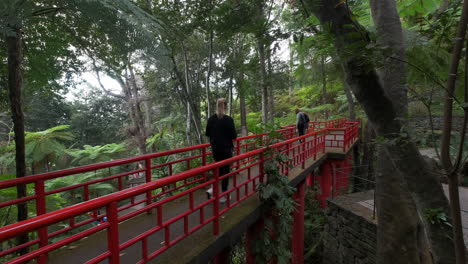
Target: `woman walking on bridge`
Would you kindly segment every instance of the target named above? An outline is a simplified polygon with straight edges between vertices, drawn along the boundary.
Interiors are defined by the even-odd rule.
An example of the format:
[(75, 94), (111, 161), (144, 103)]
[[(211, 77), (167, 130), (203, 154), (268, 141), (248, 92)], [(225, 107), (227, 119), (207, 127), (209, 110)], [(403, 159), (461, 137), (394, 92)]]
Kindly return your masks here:
[[(233, 157), (233, 144), (232, 142), (237, 136), (233, 119), (229, 116), (225, 114), (226, 108), (226, 102), (224, 98), (217, 99), (217, 108), (216, 113), (208, 119), (206, 130), (206, 136), (209, 137), (214, 159), (215, 161), (219, 161)], [(223, 193), (228, 190), (229, 178), (227, 177), (222, 180), (221, 187)], [(219, 168), (219, 176), (229, 173), (230, 167), (231, 166), (227, 165)], [(221, 203), (226, 202), (226, 198), (224, 195), (220, 200)], [(212, 193), (211, 187), (207, 192), (209, 197), (210, 197)]]

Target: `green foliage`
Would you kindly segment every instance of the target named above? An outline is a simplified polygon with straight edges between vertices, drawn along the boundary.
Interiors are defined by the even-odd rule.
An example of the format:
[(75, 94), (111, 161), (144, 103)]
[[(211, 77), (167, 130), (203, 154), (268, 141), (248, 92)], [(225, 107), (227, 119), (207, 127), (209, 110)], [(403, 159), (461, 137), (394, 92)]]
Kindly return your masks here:
[[(62, 95), (52, 91), (45, 91), (43, 92), (36, 92), (31, 96), (26, 96), (25, 109), (25, 129), (32, 132), (45, 130), (49, 128), (61, 125), (70, 124), (69, 120), (73, 109), (68, 102), (65, 101)], [(71, 128), (73, 135), (73, 128)]]
[(65, 146), (61, 142), (67, 141), (71, 141), (73, 139), (73, 135), (69, 131), (63, 131), (69, 129), (69, 125), (62, 125), (56, 127), (50, 128), (46, 130), (38, 132), (26, 132), (25, 136), (26, 142), (26, 156), (30, 157), (33, 162), (40, 162), (46, 159), (51, 160), (61, 155), (65, 151)]
[(398, 10), (400, 15), (404, 17), (422, 16), (426, 16), (433, 12), (440, 6), (441, 2), (441, 0), (406, 0), (404, 1), (398, 1)]
[(70, 129), (76, 138), (75, 147), (81, 147), (84, 145), (100, 145), (120, 142), (125, 139), (123, 129), (128, 118), (124, 104), (120, 99), (105, 96), (96, 90), (87, 94), (82, 95), (69, 106), (71, 114), (69, 121)]
[(304, 233), (304, 240), (305, 244), (304, 249), (304, 257), (305, 263), (312, 263), (318, 259), (321, 259), (322, 248), (323, 242), (324, 229), (326, 221), (325, 211), (319, 207), (321, 203), (315, 198), (319, 193), (319, 186), (313, 187), (307, 187), (306, 192), (305, 200)]
[(83, 150), (69, 150), (68, 153), (70, 155), (74, 158), (71, 162), (72, 163), (80, 166), (95, 163), (103, 162), (112, 160), (120, 158), (127, 152), (125, 145), (121, 144), (112, 143), (112, 144), (101, 145), (95, 146), (85, 145)]
[[(279, 166), (286, 163), (290, 158), (286, 155), (279, 153), (272, 149), (268, 149), (265, 153), (265, 158), (271, 158), (264, 164), (264, 170), (266, 177), (266, 183), (259, 183), (258, 190), (260, 199), (268, 209), (265, 211), (270, 212), (264, 218), (264, 229), (259, 233), (257, 238), (254, 243), (254, 251), (256, 259), (259, 263), (267, 263), (272, 260), (276, 260), (279, 263), (289, 263), (291, 256), (290, 248), (292, 225), (293, 220), (292, 215), (295, 209), (296, 204), (292, 196), (295, 192), (295, 188), (289, 185), (289, 178), (280, 173)], [(274, 134), (273, 130), (268, 130), (270, 139), (278, 139), (278, 135)], [(276, 140), (271, 140), (270, 143), (274, 143)]]
[(303, 108), (303, 110), (310, 113), (315, 113), (330, 110), (334, 109), (334, 106), (331, 104), (324, 104), (311, 108)]
[(445, 211), (441, 208), (436, 208), (434, 209), (429, 209), (425, 211), (424, 217), (433, 225), (442, 225), (451, 228), (452, 226), (449, 218)]

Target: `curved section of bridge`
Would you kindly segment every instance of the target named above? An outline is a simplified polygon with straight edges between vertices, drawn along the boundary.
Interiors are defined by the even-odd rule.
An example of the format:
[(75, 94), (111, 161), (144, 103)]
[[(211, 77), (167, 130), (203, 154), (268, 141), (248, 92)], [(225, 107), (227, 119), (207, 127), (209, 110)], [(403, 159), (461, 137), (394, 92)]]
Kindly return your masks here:
[[(44, 263), (204, 263), (213, 258), (220, 264), (227, 248), (244, 233), (253, 232), (261, 218), (262, 205), (256, 194), (256, 185), (267, 180), (262, 168), (268, 159), (264, 154), (269, 147), (290, 157), (289, 161), (280, 168), (282, 174), (290, 179), (290, 184), (297, 187), (296, 199), (298, 206), (293, 229), (293, 263), (300, 263), (303, 248), (303, 217), (305, 185), (319, 184), (322, 193), (317, 197), (325, 207), (325, 198), (339, 193), (340, 188), (347, 185), (346, 176), (339, 179), (333, 177), (334, 169), (349, 167), (348, 151), (358, 139), (359, 123), (340, 120), (310, 122), (307, 134), (301, 137), (297, 136), (295, 126), (288, 126), (277, 131), (283, 140), (273, 145), (267, 133), (238, 138), (235, 142), (235, 157), (219, 162), (212, 162), (208, 144), (201, 145), (75, 168), (0, 182), (0, 190), (6, 190), (24, 184), (33, 186), (34, 191), (26, 197), (0, 203), (0, 210), (5, 210), (20, 203), (27, 203), (35, 210), (35, 216), (27, 220), (0, 228), (0, 240), (3, 246), (0, 257), (8, 263), (22, 263), (33, 261)], [(56, 196), (70, 197), (62, 209), (55, 209), (51, 203)], [(55, 184), (65, 177), (73, 177), (77, 183), (66, 187)], [(27, 233), (31, 239), (28, 243), (17, 245), (14, 239)], [(225, 192), (220, 191), (220, 181), (226, 177), (230, 179), (229, 189)], [(231, 173), (219, 177), (219, 167), (231, 164)], [(99, 187), (106, 183), (114, 186), (115, 192), (103, 193)], [(20, 256), (16, 253), (23, 248), (28, 248), (30, 253)], [(206, 190), (213, 187), (213, 197), (207, 197)], [(253, 258), (248, 252), (246, 261), (253, 264)], [(314, 169), (320, 167), (320, 174), (313, 174)], [(220, 203), (220, 198), (227, 199), (226, 203)]]

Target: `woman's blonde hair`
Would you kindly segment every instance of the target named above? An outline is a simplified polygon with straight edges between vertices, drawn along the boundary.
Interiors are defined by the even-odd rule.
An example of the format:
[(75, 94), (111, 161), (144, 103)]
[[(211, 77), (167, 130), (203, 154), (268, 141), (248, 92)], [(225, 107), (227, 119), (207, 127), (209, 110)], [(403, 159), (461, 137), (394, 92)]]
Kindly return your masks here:
[(219, 98), (217, 101), (216, 113), (218, 118), (222, 118), (225, 114), (225, 108), (226, 100), (223, 98)]

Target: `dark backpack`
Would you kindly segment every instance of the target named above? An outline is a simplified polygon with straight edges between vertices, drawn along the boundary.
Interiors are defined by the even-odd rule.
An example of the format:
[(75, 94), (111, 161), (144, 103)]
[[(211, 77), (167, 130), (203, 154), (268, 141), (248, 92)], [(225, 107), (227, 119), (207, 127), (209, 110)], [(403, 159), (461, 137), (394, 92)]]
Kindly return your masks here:
[(310, 120), (307, 114), (303, 112), (302, 115), (303, 113), (303, 118), (305, 122), (306, 123), (310, 122)]

